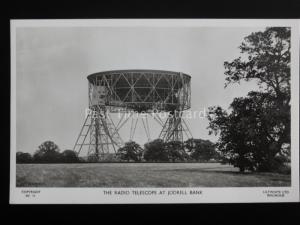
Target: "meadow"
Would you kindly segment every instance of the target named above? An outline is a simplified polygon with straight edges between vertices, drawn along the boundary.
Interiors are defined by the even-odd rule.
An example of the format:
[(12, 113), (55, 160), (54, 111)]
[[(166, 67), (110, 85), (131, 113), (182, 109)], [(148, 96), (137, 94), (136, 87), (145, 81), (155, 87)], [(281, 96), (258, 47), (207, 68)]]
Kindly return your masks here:
[(217, 163), (88, 163), (81, 163), (79, 164), (17, 164), (16, 176), (16, 183), (17, 187), (250, 187), (291, 186), (291, 180), (290, 175), (286, 174), (270, 173), (240, 173), (237, 168), (228, 165), (224, 165)]

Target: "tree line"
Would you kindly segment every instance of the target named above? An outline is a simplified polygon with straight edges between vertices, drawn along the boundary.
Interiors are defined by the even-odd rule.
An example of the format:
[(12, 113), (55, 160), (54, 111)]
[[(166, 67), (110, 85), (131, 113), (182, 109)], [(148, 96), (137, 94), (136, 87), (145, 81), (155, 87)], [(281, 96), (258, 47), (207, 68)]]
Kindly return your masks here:
[(132, 141), (126, 143), (123, 147), (118, 150), (117, 155), (118, 158), (125, 161), (131, 161), (140, 162), (144, 161), (149, 162), (190, 162), (194, 161), (197, 162), (201, 162), (216, 161), (220, 159), (219, 153), (217, 151), (214, 143), (208, 140), (196, 139), (189, 139), (183, 143), (178, 141), (173, 141), (165, 142), (161, 139), (157, 139), (152, 141), (145, 144), (143, 149), (139, 144)]
[[(216, 161), (220, 159), (219, 153), (216, 151), (215, 144), (209, 140), (195, 139), (189, 139), (183, 143), (176, 141), (165, 142), (159, 138), (145, 144), (143, 149), (138, 143), (132, 141), (126, 142), (124, 146), (118, 149), (116, 154), (109, 153), (102, 156), (101, 160), (106, 161), (140, 162), (185, 162), (190, 161), (201, 162)], [(37, 151), (32, 155), (28, 153), (18, 152), (17, 151), (16, 158), (17, 163), (69, 163), (92, 162), (98, 162), (99, 158), (95, 155), (90, 155), (86, 158), (79, 157), (75, 151), (67, 150), (61, 152), (58, 146), (53, 141), (46, 141), (39, 146)]]
[(27, 153), (21, 152), (20, 151), (16, 153), (16, 162), (19, 163), (76, 163), (80, 162), (80, 159), (77, 155), (73, 150), (65, 150), (61, 153), (59, 148), (54, 142), (50, 141), (45, 141), (45, 142), (41, 144), (35, 152), (34, 154)]

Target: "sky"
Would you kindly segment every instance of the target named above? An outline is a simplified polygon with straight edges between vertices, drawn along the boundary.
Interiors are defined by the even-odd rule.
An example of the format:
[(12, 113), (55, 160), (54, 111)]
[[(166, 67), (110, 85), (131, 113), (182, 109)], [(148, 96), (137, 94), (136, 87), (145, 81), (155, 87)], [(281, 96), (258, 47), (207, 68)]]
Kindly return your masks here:
[[(167, 70), (181, 72), (191, 75), (191, 111), (202, 111), (210, 106), (219, 105), (227, 109), (234, 98), (244, 96), (251, 90), (257, 90), (258, 86), (253, 82), (248, 82), (232, 85), (224, 89), (225, 78), (223, 65), (225, 61), (230, 61), (241, 55), (238, 47), (246, 36), (254, 32), (264, 30), (264, 28), (218, 27), (169, 27), (51, 27), (29, 27), (25, 28), (17, 28), (16, 47), (16, 108), (17, 130), (17, 151), (34, 153), (42, 142), (49, 140), (54, 141), (62, 151), (66, 149), (72, 149), (84, 121), (85, 110), (88, 106), (88, 86), (87, 75), (97, 72), (109, 70), (134, 69), (148, 69)], [(208, 139), (215, 142), (218, 138), (207, 133), (208, 120), (204, 118), (195, 118), (186, 120), (194, 138)], [(141, 123), (139, 121), (134, 140), (142, 145), (147, 141), (145, 132)], [(161, 128), (155, 121), (149, 119), (151, 139), (157, 138)], [(129, 141), (129, 123), (120, 130), (120, 134), (124, 141)], [(113, 115), (114, 122), (118, 119), (116, 115)]]

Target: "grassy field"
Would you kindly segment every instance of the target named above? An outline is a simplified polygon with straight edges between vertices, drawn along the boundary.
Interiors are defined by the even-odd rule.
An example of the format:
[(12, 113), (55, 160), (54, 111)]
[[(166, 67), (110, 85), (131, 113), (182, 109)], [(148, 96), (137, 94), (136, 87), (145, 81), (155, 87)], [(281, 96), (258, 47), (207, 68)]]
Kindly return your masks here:
[(17, 187), (256, 187), (279, 186), (291, 186), (290, 175), (286, 175), (273, 173), (261, 173), (243, 174), (239, 173), (237, 169), (227, 165), (223, 165), (216, 163), (122, 163), (97, 163), (95, 164), (17, 164)]

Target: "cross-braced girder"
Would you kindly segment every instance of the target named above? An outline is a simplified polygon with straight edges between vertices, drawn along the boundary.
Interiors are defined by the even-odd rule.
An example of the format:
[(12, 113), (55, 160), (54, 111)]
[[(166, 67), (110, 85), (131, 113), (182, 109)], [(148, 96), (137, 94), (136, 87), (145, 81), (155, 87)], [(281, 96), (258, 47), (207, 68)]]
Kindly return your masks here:
[(192, 138), (192, 135), (188, 126), (182, 116), (182, 111), (173, 111), (175, 112), (170, 112), (168, 117), (165, 123), (164, 124), (159, 136), (159, 140), (160, 138), (166, 142), (173, 141), (178, 141), (183, 143), (185, 135), (188, 138)]
[[(117, 129), (109, 115), (106, 113), (105, 108), (98, 107), (93, 109), (94, 110), (92, 114), (88, 114), (80, 133), (76, 142), (73, 150), (79, 155), (83, 148), (87, 146), (87, 156), (92, 157), (97, 161), (105, 159), (106, 156), (111, 155), (115, 155), (118, 149), (123, 145), (123, 141), (120, 136)], [(89, 140), (86, 139), (89, 134)], [(88, 126), (87, 130), (83, 129)]]
[(176, 72), (166, 71), (142, 70), (135, 70), (129, 71), (123, 70), (125, 71), (110, 71), (93, 74), (88, 77), (90, 85), (97, 86), (102, 86), (106, 87), (108, 91), (106, 101), (106, 106), (112, 111), (122, 108), (122, 110), (126, 109), (128, 111), (133, 110), (143, 112), (141, 111), (149, 112), (154, 109), (159, 111), (180, 110), (185, 110), (189, 108), (191, 103), (190, 98), (190, 76), (186, 74)]

